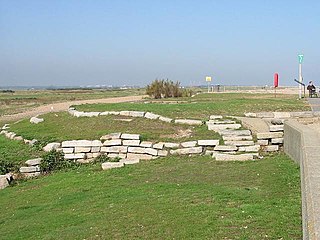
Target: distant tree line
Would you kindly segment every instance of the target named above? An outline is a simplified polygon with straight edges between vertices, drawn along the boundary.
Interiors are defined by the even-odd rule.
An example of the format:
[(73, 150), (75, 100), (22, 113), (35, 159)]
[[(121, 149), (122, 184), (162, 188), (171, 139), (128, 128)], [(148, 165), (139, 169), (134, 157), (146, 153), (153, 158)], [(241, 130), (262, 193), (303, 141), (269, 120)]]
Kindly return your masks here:
[(168, 79), (166, 80), (162, 79), (162, 80), (155, 79), (150, 85), (147, 85), (146, 92), (147, 95), (156, 99), (166, 98), (170, 98), (175, 97), (173, 98), (190, 96), (192, 95), (192, 91), (187, 89), (182, 89), (179, 82), (178, 81), (174, 83), (174, 82)]
[(15, 93), (15, 91), (11, 90), (0, 90), (1, 93)]

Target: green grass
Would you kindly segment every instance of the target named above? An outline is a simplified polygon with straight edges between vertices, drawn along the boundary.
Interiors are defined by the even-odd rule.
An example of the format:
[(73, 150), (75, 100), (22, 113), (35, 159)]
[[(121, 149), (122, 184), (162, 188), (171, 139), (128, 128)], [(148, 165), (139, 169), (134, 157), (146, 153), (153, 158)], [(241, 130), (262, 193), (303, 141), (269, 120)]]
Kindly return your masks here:
[(0, 160), (5, 160), (19, 164), (28, 159), (38, 157), (41, 153), (34, 148), (27, 145), (20, 141), (9, 140), (7, 139), (2, 135), (0, 135)]
[[(212, 93), (210, 94), (199, 94), (192, 98), (165, 99), (149, 102), (126, 103), (108, 104), (97, 104), (76, 106), (76, 109), (80, 111), (112, 111), (129, 110), (148, 111), (172, 118), (191, 118), (204, 120), (213, 114), (217, 114), (238, 116), (242, 116), (246, 112), (279, 111), (284, 111), (288, 112), (293, 111), (306, 111), (310, 110), (310, 107), (305, 100), (298, 100), (295, 95), (280, 95), (276, 98), (271, 94), (260, 94), (238, 93)], [(179, 102), (176, 104), (173, 103), (169, 104), (168, 101), (174, 101), (172, 100)]]
[(1, 221), (0, 222), (1, 236), (6, 239), (291, 239), (302, 239), (299, 168), (282, 153), (259, 161), (241, 162), (217, 162), (208, 157), (175, 157), (143, 162), (137, 165), (101, 172), (100, 167), (84, 166), (68, 172), (58, 172), (48, 176), (20, 183), (16, 186), (7, 188), (1, 191), (0, 198)]
[[(129, 118), (122, 116), (102, 116), (89, 118), (83, 117), (79, 118), (73, 117), (69, 114), (64, 112), (65, 113), (49, 114), (43, 115), (45, 121), (39, 124), (31, 124), (28, 119), (19, 122), (11, 125), (11, 130), (27, 139), (36, 139), (47, 142), (68, 140), (77, 139), (88, 139), (92, 140), (97, 139), (106, 134), (116, 132), (120, 132), (141, 134), (142, 140), (155, 141), (166, 141), (181, 142), (196, 139), (220, 139), (219, 135), (211, 131), (208, 131), (205, 125), (196, 127), (184, 125), (168, 123), (157, 120), (151, 120), (143, 118), (132, 118), (132, 122), (121, 121)], [(190, 133), (189, 136), (185, 134)]]

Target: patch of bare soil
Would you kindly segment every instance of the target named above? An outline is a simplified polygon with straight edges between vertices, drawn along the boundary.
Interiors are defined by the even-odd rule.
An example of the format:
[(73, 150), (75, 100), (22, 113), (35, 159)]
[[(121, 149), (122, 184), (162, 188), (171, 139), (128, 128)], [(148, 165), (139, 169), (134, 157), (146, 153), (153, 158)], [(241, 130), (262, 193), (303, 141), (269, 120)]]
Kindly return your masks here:
[(172, 134), (162, 135), (159, 137), (164, 138), (170, 138), (174, 139), (187, 138), (191, 136), (192, 134), (192, 130), (190, 129), (179, 129), (177, 133)]

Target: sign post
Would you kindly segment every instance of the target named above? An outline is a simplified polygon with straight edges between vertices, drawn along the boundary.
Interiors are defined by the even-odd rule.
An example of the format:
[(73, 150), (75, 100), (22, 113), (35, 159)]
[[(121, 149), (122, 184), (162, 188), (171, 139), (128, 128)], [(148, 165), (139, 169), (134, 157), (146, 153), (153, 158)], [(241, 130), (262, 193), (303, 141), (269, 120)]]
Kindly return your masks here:
[(276, 99), (276, 88), (278, 87), (279, 83), (279, 77), (278, 73), (275, 73), (274, 76), (274, 83), (275, 97)]
[(210, 90), (210, 89), (209, 85), (211, 81), (212, 80), (210, 76), (206, 76), (206, 80), (208, 87), (208, 94)]
[[(298, 56), (299, 64), (299, 77), (298, 79), (300, 83), (302, 83), (303, 80), (302, 75), (302, 65), (304, 57), (304, 55), (303, 54), (299, 54)], [(302, 85), (303, 84), (299, 84), (299, 99), (303, 98), (302, 97)]]

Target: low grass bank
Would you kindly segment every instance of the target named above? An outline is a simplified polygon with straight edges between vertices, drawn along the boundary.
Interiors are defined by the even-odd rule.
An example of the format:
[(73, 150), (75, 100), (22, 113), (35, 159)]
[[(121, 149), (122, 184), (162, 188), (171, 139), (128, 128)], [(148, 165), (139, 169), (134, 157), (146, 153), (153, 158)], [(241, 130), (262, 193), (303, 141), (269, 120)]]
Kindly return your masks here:
[(80, 111), (111, 111), (132, 110), (153, 112), (161, 115), (173, 118), (191, 118), (203, 120), (214, 114), (241, 116), (246, 112), (280, 111), (284, 111), (288, 112), (295, 111), (311, 111), (310, 107), (305, 100), (298, 100), (295, 95), (280, 95), (276, 98), (271, 94), (260, 94), (238, 93), (211, 93), (209, 94), (200, 94), (190, 98), (165, 99), (148, 101), (135, 103), (100, 104), (85, 105), (77, 106), (76, 109)]
[(68, 172), (58, 172), (48, 176), (20, 183), (16, 186), (1, 190), (0, 199), (1, 222), (0, 220), (1, 235), (6, 239), (291, 239), (302, 239), (299, 169), (289, 158), (281, 153), (258, 161), (240, 162), (217, 162), (206, 156), (190, 157), (173, 157), (149, 161), (119, 169), (101, 171), (99, 166), (84, 166)]
[[(22, 121), (11, 125), (11, 130), (27, 139), (37, 139), (41, 141), (47, 142), (69, 140), (87, 139), (91, 140), (98, 139), (102, 136), (109, 133), (117, 132), (141, 134), (142, 140), (155, 141), (164, 141), (181, 142), (196, 139), (217, 139), (221, 138), (218, 134), (208, 130), (205, 125), (195, 127), (186, 125), (182, 125), (163, 122), (159, 120), (153, 120), (142, 118), (130, 118), (122, 116), (103, 116), (88, 118), (84, 117), (80, 118), (76, 118), (65, 112), (48, 114), (41, 116), (46, 120), (39, 124), (31, 124), (28, 119)], [(128, 122), (130, 119), (133, 121)]]

